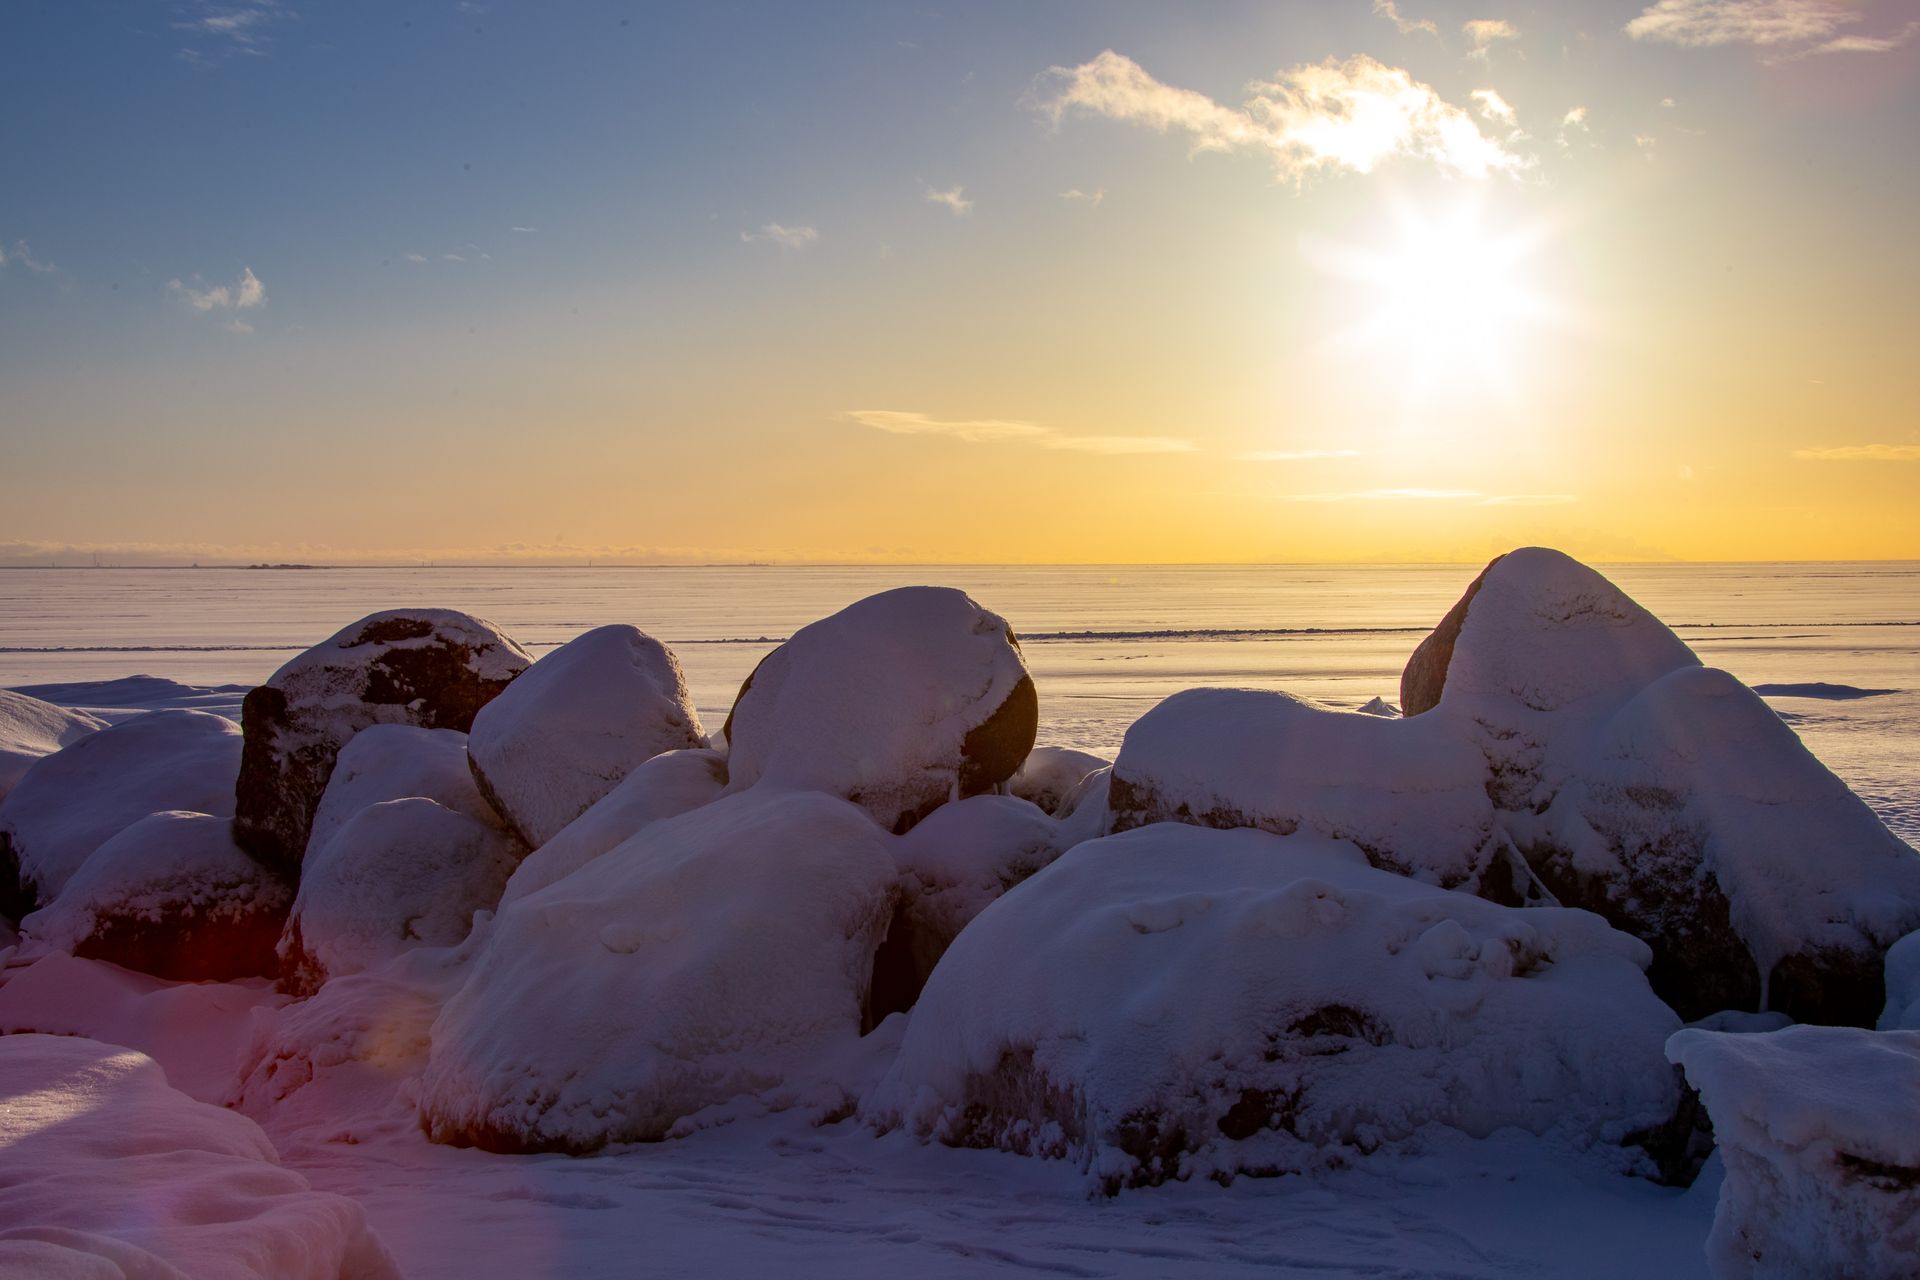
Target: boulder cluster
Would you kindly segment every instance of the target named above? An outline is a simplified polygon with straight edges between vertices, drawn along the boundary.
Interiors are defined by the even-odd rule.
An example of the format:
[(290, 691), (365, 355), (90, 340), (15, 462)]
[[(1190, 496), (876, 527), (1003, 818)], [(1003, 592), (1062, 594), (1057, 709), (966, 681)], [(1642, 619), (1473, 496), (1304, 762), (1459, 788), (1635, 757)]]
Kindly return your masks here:
[(0, 804), (0, 907), (32, 941), (174, 979), (270, 976), (316, 1006), (416, 952), (446, 949), (450, 991), (424, 1008), (413, 1100), (429, 1138), (494, 1150), (592, 1152), (610, 1143), (662, 1140), (746, 1107), (810, 1106), (940, 1141), (1077, 1160), (1104, 1187), (1317, 1168), (1409, 1140), (1425, 1127), (1554, 1131), (1643, 1172), (1684, 1180), (1700, 1157), (1692, 1100), (1665, 1047), (1680, 1025), (1734, 1010), (1867, 1028), (1886, 1006), (1885, 953), (1920, 924), (1920, 862), (1751, 690), (1714, 668), (1600, 574), (1554, 551), (1528, 547), (1493, 561), (1407, 662), (1399, 715), (1379, 701), (1356, 713), (1269, 691), (1194, 688), (1168, 698), (1131, 726), (1115, 761), (1036, 743), (1038, 694), (1009, 624), (957, 590), (915, 586), (875, 595), (802, 629), (763, 658), (710, 738), (670, 649), (631, 625), (599, 627), (535, 661), (494, 625), (447, 609), (379, 612), (298, 656), (246, 697), (241, 725), (197, 712), (157, 712), (109, 726), (45, 707), (0, 703), (33, 761)]

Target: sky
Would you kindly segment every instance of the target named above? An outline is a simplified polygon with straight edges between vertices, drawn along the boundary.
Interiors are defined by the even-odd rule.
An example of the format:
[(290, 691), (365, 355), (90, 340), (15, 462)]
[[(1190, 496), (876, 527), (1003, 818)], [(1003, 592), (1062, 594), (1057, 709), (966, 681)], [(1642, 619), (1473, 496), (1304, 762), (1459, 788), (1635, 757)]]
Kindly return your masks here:
[(1474, 561), (1531, 542), (1595, 560), (1920, 558), (1920, 13), (1902, 0), (1643, 0), (1024, 4), (232, 3), (12, 0), (0, 28), (0, 564), (247, 562), (1154, 562)]

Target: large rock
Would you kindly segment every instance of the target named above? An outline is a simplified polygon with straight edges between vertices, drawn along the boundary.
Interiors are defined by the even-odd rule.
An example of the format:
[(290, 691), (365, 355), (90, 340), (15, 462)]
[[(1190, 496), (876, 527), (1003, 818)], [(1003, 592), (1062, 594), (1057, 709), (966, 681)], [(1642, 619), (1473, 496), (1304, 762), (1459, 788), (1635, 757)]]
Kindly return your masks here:
[(150, 814), (172, 810), (231, 816), (234, 781), (243, 748), (239, 726), (219, 716), (184, 710), (152, 712), (84, 736), (34, 765), (0, 805), (0, 912), (16, 919), (53, 899), (95, 850), (116, 834)]
[(235, 798), (235, 831), (241, 846), (270, 866), (296, 871), (306, 850), (311, 821), (341, 750), (358, 731), (376, 724), (403, 724), (468, 732), (476, 714), (533, 661), (528, 654), (491, 624), (467, 614), (447, 609), (410, 609), (373, 613), (287, 663), (246, 697), (242, 710), (246, 741)]
[(1303, 830), (1352, 841), (1381, 869), (1516, 902), (1523, 896), (1498, 842), (1484, 759), (1456, 724), (1435, 718), (1391, 719), (1335, 709), (1284, 693), (1248, 689), (1191, 689), (1166, 698), (1128, 729), (1108, 785), (1113, 831), (1170, 821), (1223, 829), (1248, 827), (1284, 835)]
[(564, 879), (501, 908), (467, 981), (433, 1026), (431, 1060), (418, 1092), (421, 1123), (432, 1140), (500, 1151), (592, 1151), (610, 1142), (657, 1140), (671, 1135), (698, 1113), (734, 1098), (796, 1088), (812, 1062), (856, 1043), (874, 955), (890, 914), (894, 870), (885, 835), (861, 810), (833, 797), (768, 789), (732, 796), (656, 824)]
[(60, 950), (176, 981), (226, 981), (275, 973), (275, 950), (292, 897), (292, 887), (242, 852), (231, 839), (231, 819), (183, 812), (161, 812), (138, 820), (102, 844), (68, 881), (54, 902), (23, 920), (23, 933)]
[(279, 946), (282, 989), (308, 995), (331, 977), (365, 970), (416, 946), (452, 947), (468, 936), (475, 912), (493, 909), (525, 848), (509, 833), (426, 797), (409, 797), (371, 805), (346, 822), (322, 848), (314, 849), (303, 865), (298, 891)]
[(0, 802), (4, 799), (35, 762), (89, 734), (107, 726), (107, 722), (85, 712), (64, 708), (8, 689), (0, 689)]
[(949, 1143), (1076, 1160), (1107, 1190), (1177, 1179), (1326, 1169), (1438, 1125), (1480, 1137), (1509, 1125), (1583, 1144), (1617, 1144), (1672, 1118), (1680, 1093), (1661, 1049), (1679, 1022), (1645, 984), (1646, 947), (1583, 911), (1507, 908), (1371, 868), (1356, 848), (1320, 837), (1161, 824), (1079, 845), (987, 907), (956, 939), (928, 981), (891, 1070), (861, 1105), (871, 1122)]
[(1847, 1277), (1853, 1280), (1903, 1280), (1920, 1274), (1920, 1032), (1798, 1026), (1766, 1034), (1730, 1034), (1690, 1029), (1675, 1034), (1667, 1050), (1706, 1104), (1726, 1170), (1707, 1248), (1708, 1261), (1716, 1280), (1799, 1280), (1803, 1277)]
[(889, 830), (904, 831), (942, 802), (988, 791), (1014, 774), (1034, 744), (1038, 713), (1035, 689), (1008, 624), (956, 589), (911, 586), (877, 594), (802, 629), (765, 658), (744, 683), (725, 725), (733, 790), (757, 785), (822, 792), (852, 800)]
[(280, 1166), (278, 1155), (258, 1125), (240, 1114), (193, 1100), (170, 1086), (158, 1062), (130, 1049), (69, 1036), (9, 1035), (0, 1038), (0, 1188), (0, 1272), (11, 1277), (131, 1277), (153, 1280), (398, 1280), (399, 1272), (369, 1227), (360, 1206), (346, 1197), (314, 1191), (303, 1176)]
[(314, 815), (308, 840), (309, 850), (321, 850), (344, 825), (364, 809), (391, 800), (420, 796), (504, 831), (504, 821), (480, 791), (468, 763), (466, 735), (450, 730), (386, 724), (372, 726), (353, 737), (341, 752)]
[(631, 625), (610, 625), (591, 630), (540, 659), (475, 717), (469, 744), (471, 769), (484, 791), (530, 847), (542, 846), (646, 760), (668, 751), (704, 747), (708, 744), (677, 660), (667, 647)]

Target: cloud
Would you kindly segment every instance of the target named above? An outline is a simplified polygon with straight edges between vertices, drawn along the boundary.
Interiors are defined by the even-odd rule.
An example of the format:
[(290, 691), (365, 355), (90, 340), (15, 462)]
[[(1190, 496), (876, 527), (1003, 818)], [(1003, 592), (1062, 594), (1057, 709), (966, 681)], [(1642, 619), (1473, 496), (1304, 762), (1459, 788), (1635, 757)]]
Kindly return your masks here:
[(1482, 117), (1496, 123), (1511, 127), (1517, 125), (1517, 117), (1513, 108), (1494, 88), (1475, 89), (1469, 95)]
[(773, 221), (763, 225), (755, 233), (742, 232), (740, 237), (743, 242), (758, 242), (775, 243), (790, 249), (804, 249), (820, 240), (820, 232), (813, 226), (788, 226)]
[(1894, 51), (1909, 42), (1916, 34), (1920, 34), (1920, 20), (1908, 23), (1896, 32), (1886, 36), (1847, 35), (1834, 37), (1810, 50), (1811, 54), (1830, 53), (1877, 53)]
[(923, 184), (923, 195), (927, 201), (947, 206), (956, 217), (969, 215), (974, 207), (974, 202), (964, 197), (964, 188), (957, 185), (947, 190), (937, 190), (930, 185)]
[(1532, 494), (1498, 495), (1485, 498), (1480, 505), (1488, 506), (1544, 506), (1561, 505), (1578, 502), (1577, 496), (1572, 494), (1556, 493), (1557, 494)]
[(57, 266), (51, 261), (34, 257), (27, 240), (17, 239), (10, 248), (0, 243), (0, 269), (7, 269), (16, 266), (34, 274), (49, 274), (58, 271)]
[(1419, 31), (1438, 36), (1438, 28), (1435, 22), (1429, 19), (1410, 20), (1402, 17), (1394, 0), (1374, 0), (1372, 11), (1376, 16), (1385, 17), (1393, 23), (1402, 35)]
[(1441, 501), (1465, 500), (1481, 497), (1480, 491), (1471, 490), (1423, 488), (1380, 488), (1367, 490), (1328, 493), (1288, 494), (1286, 500), (1297, 502), (1326, 503), (1358, 501), (1436, 500)]
[(1103, 202), (1106, 192), (1103, 187), (1090, 192), (1084, 191), (1078, 188), (1073, 188), (1060, 193), (1060, 198), (1075, 201), (1081, 201), (1093, 206), (1097, 206)]
[(265, 306), (267, 299), (265, 286), (249, 267), (244, 267), (241, 278), (233, 285), (220, 285), (204, 289), (188, 285), (177, 278), (168, 282), (169, 291), (183, 298), (194, 311), (202, 313), (256, 309)]
[(1280, 179), (1298, 184), (1321, 170), (1369, 173), (1387, 160), (1403, 156), (1427, 160), (1443, 171), (1473, 177), (1522, 170), (1528, 163), (1479, 131), (1470, 115), (1400, 68), (1389, 67), (1363, 54), (1279, 71), (1273, 81), (1251, 84), (1243, 108), (1226, 107), (1197, 92), (1160, 83), (1129, 58), (1109, 49), (1088, 63), (1048, 71), (1049, 89), (1033, 103), (1058, 121), (1068, 110), (1084, 111), (1165, 133), (1177, 131), (1189, 137), (1193, 151), (1250, 152), (1267, 157)]
[(1571, 108), (1564, 116), (1562, 122), (1562, 127), (1578, 127), (1585, 128), (1588, 115), (1588, 108), (1582, 105)]
[(1864, 445), (1798, 449), (1791, 452), (1794, 458), (1803, 460), (1826, 461), (1884, 461), (1903, 462), (1920, 461), (1920, 445), (1868, 444)]
[(1473, 19), (1464, 23), (1462, 29), (1467, 36), (1471, 45), (1469, 56), (1490, 60), (1492, 47), (1497, 43), (1517, 40), (1520, 34), (1517, 28), (1510, 22), (1503, 19)]
[(1197, 450), (1190, 441), (1169, 437), (1111, 436), (1075, 436), (1042, 425), (1018, 420), (983, 419), (969, 420), (937, 420), (917, 412), (878, 410), (852, 410), (844, 414), (849, 420), (870, 428), (894, 434), (942, 436), (975, 444), (1011, 442), (1028, 444), (1047, 449), (1079, 451), (1107, 455), (1180, 453)]
[[(192, 6), (192, 15), (172, 24), (175, 29), (197, 37), (223, 53), (263, 56), (272, 42), (266, 28), (283, 17), (291, 16), (291, 11), (271, 0), (217, 4), (202, 3)], [(183, 48), (176, 53), (181, 59), (197, 65), (210, 65), (205, 57), (197, 48)]]
[(428, 258), (424, 255), (414, 252), (410, 252), (405, 255), (407, 261), (415, 263), (424, 263), (428, 262)]
[(1237, 455), (1238, 460), (1257, 462), (1289, 462), (1356, 457), (1361, 456), (1360, 450), (1350, 449), (1308, 449), (1304, 450), (1269, 450), (1244, 452)]
[(515, 225), (510, 227), (510, 231), (514, 233), (529, 234), (537, 234), (538, 230), (536, 227)]
[(1882, 37), (1840, 36), (1840, 29), (1861, 20), (1857, 9), (1838, 0), (1658, 0), (1626, 25), (1625, 32), (1634, 39), (1693, 48), (1738, 44), (1775, 48), (1794, 45), (1816, 46), (1802, 50), (1798, 56), (1818, 52), (1884, 52), (1900, 46), (1919, 28), (1912, 26), (1897, 35)]

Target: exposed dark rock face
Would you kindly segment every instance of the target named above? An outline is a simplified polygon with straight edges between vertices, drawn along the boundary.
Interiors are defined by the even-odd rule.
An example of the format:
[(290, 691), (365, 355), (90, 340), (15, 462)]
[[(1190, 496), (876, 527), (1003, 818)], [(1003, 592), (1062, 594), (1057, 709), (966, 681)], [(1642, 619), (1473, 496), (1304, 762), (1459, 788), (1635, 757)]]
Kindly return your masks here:
[(1439, 703), (1454, 647), (1470, 606), (1485, 580), (1488, 573), (1504, 556), (1492, 560), (1471, 583), (1461, 598), (1447, 613), (1429, 636), (1417, 646), (1402, 673), (1400, 685), (1402, 715), (1410, 717), (1429, 710)]
[(532, 662), (529, 654), (487, 622), (449, 609), (398, 610), (369, 616), (287, 663), (264, 685), (250, 691), (243, 704), (244, 751), (236, 791), (235, 836), (243, 848), (267, 865), (296, 872), (304, 855), (312, 818), (341, 749), (356, 732), (373, 724), (392, 723), (468, 732), (476, 714)]
[(276, 945), (283, 929), (290, 892), (272, 901), (222, 904), (210, 910), (173, 910), (164, 921), (136, 914), (99, 915), (93, 932), (75, 945), (72, 953), (177, 982), (230, 981), (252, 977), (274, 977), (277, 971)]

